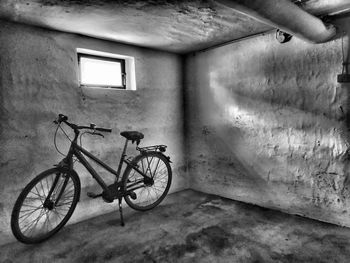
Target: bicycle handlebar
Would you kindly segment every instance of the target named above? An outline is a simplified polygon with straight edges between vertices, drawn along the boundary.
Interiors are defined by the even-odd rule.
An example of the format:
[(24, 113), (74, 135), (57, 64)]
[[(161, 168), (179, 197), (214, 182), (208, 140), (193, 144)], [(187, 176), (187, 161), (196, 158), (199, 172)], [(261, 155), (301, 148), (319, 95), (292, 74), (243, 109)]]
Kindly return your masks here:
[(95, 127), (94, 125), (86, 126), (77, 126), (77, 124), (75, 128), (78, 129), (87, 129), (99, 131), (104, 132), (112, 132), (112, 129), (108, 128), (103, 128)]
[(111, 133), (112, 131), (112, 129), (108, 128), (95, 128), (95, 130), (103, 132), (107, 132)]
[(112, 132), (112, 129), (108, 128), (104, 128), (96, 127), (96, 125), (94, 124), (90, 124), (90, 126), (81, 126), (68, 122), (68, 117), (62, 114), (59, 114), (58, 117), (58, 119), (54, 121), (54, 123), (59, 124), (63, 122), (73, 129), (73, 130), (88, 129), (103, 132)]

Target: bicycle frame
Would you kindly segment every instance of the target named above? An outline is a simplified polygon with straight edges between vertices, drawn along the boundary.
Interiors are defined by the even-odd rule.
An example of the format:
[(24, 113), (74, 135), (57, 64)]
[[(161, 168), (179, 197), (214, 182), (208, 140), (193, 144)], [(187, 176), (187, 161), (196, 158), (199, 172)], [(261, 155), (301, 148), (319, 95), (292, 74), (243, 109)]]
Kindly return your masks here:
[(119, 181), (120, 174), (121, 168), (122, 170), (122, 165), (125, 160), (126, 154), (125, 154), (128, 142), (126, 140), (124, 147), (119, 163), (117, 171), (116, 171), (85, 149), (73, 142), (71, 148), (70, 153), (68, 153), (68, 157), (72, 156), (70, 162), (74, 161), (73, 160), (73, 155), (77, 157), (77, 158), (81, 163), (89, 172), (97, 182), (104, 190), (108, 189), (106, 184), (96, 171), (90, 164), (87, 160), (83, 155), (84, 154), (85, 155), (97, 163), (97, 164), (116, 176), (116, 181)]
[[(141, 175), (142, 175), (145, 180), (153, 180), (131, 163), (131, 161), (125, 159), (126, 155), (126, 152), (128, 144), (128, 140), (126, 140), (124, 146), (121, 157), (119, 162), (117, 171), (116, 171), (108, 165), (106, 164), (88, 151), (77, 144), (77, 139), (78, 135), (77, 133), (74, 139), (71, 143), (69, 151), (67, 155), (59, 164), (59, 166), (63, 166), (69, 168), (67, 169), (73, 170), (73, 157), (75, 156), (88, 171), (101, 187), (105, 193), (109, 196), (113, 196), (111, 190), (100, 176), (84, 156), (84, 155), (88, 157), (97, 163), (97, 164), (116, 176), (116, 183), (118, 184), (123, 163), (127, 163), (127, 166), (132, 166), (133, 169)], [(144, 186), (140, 186), (128, 190), (128, 192), (133, 191), (139, 188), (141, 188)], [(136, 183), (131, 186), (138, 185)]]

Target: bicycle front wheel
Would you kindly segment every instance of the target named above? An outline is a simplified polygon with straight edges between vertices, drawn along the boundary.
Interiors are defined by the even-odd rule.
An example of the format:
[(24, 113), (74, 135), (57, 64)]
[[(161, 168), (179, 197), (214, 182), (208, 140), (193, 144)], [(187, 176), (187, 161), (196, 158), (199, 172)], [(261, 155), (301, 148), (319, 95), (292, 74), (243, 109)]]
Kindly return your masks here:
[(53, 168), (43, 172), (33, 179), (23, 190), (17, 200), (13, 209), (11, 219), (11, 228), (14, 235), (19, 241), (28, 244), (41, 242), (52, 236), (64, 226), (71, 216), (78, 202), (80, 194), (80, 180), (76, 174), (67, 170), (58, 168)]
[[(127, 204), (132, 208), (136, 210), (146, 211), (155, 207), (164, 199), (170, 188), (172, 177), (172, 171), (168, 159), (160, 153), (156, 152), (148, 152), (138, 156), (133, 159), (132, 164), (126, 169), (122, 179), (122, 183), (124, 192), (128, 193), (124, 198)], [(142, 174), (140, 174), (134, 167), (138, 169)], [(142, 175), (143, 173), (147, 177)]]

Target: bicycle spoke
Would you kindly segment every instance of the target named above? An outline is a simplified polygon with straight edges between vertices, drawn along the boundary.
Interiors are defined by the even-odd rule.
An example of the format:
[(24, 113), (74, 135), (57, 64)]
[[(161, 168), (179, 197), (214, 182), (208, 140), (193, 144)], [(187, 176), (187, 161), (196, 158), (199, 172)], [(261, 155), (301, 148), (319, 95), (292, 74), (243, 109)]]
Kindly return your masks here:
[(140, 191), (140, 195), (141, 197), (144, 192), (146, 188), (142, 188), (142, 190)]
[(71, 203), (73, 200), (73, 195), (72, 197), (62, 198), (60, 199), (58, 203), (56, 203), (56, 206), (64, 204)]
[(49, 213), (47, 213), (45, 214), (46, 218), (43, 224), (42, 224), (44, 231), (45, 229), (45, 225), (47, 229), (47, 232), (49, 232), (48, 220), (49, 218)]
[(70, 201), (68, 200), (73, 200), (74, 196), (75, 195), (71, 195), (69, 196), (61, 197), (58, 203), (56, 204), (63, 202)]
[(167, 168), (165, 167), (163, 168), (160, 170), (159, 170), (158, 174), (162, 174), (164, 171), (165, 173)]
[(47, 176), (46, 178), (45, 176), (45, 180), (48, 191), (49, 191), (50, 187), (49, 184)]
[(45, 200), (47, 197), (46, 193), (45, 195), (44, 187), (42, 183), (42, 181), (40, 181), (40, 183), (43, 193)]
[(64, 183), (64, 180), (61, 180), (61, 178), (57, 179), (59, 180), (58, 184), (59, 183), (58, 187), (56, 184), (56, 187), (54, 188), (53, 195), (55, 199), (56, 197), (59, 193), (59, 192), (61, 189)]
[[(56, 225), (58, 224), (53, 224), (50, 219), (50, 217), (48, 218), (49, 222), (49, 223), (51, 227), (51, 229), (50, 232), (55, 226)], [(52, 210), (50, 215), (54, 215), (55, 214), (54, 210)]]
[[(44, 212), (37, 220), (33, 228), (31, 229), (35, 230), (37, 226), (38, 223), (44, 215), (45, 214), (48, 212)], [(30, 233), (31, 233), (31, 232), (30, 231)]]
[[(40, 209), (41, 209), (43, 208), (39, 207), (33, 210), (25, 210), (28, 211), (32, 211), (30, 212), (29, 212), (21, 216), (19, 216), (19, 219), (23, 218), (24, 216), (28, 215), (28, 217), (35, 212)], [(23, 219), (24, 221), (27, 217), (24, 219)], [(23, 212), (22, 210), (21, 212)]]
[(168, 178), (164, 176), (165, 177), (159, 178), (158, 177), (155, 181), (154, 179), (155, 183), (163, 183), (167, 184), (168, 180)]
[(74, 196), (74, 190), (73, 188), (72, 190), (66, 191), (61, 195), (61, 198), (64, 198), (70, 194), (73, 194), (73, 195), (70, 196)]
[(167, 185), (168, 180), (157, 180), (155, 183), (155, 185)]
[(31, 221), (29, 225), (26, 226), (28, 226), (24, 231), (23, 229), (23, 233), (24, 233), (34, 224), (40, 220), (44, 213), (42, 213), (42, 210), (38, 218), (35, 219)]
[[(154, 192), (156, 196), (156, 200), (157, 199), (159, 198), (159, 194), (155, 191)], [(160, 193), (163, 193), (163, 191), (160, 191)], [(153, 190), (154, 190), (154, 189), (153, 188)]]
[(74, 192), (72, 191), (68, 191), (70, 192), (63, 192), (60, 198), (60, 200), (64, 199), (62, 200), (72, 197), (74, 197)]
[(63, 218), (62, 217), (57, 211), (55, 207), (53, 211), (59, 218)]
[(37, 206), (30, 205), (26, 204), (22, 204), (22, 206), (33, 207), (33, 208), (37, 208)]
[(70, 207), (68, 207), (65, 205), (63, 206), (56, 206), (56, 209), (58, 209), (64, 212), (69, 210)]
[(50, 178), (51, 182), (49, 186), (49, 188), (50, 190), (52, 186), (53, 187), (55, 180), (56, 176), (57, 176), (61, 175), (58, 173), (56, 174), (54, 174), (50, 175)]
[(164, 179), (160, 180), (155, 180), (154, 184), (155, 183), (157, 185), (167, 185), (168, 181), (165, 177)]
[[(147, 191), (147, 199), (145, 200), (148, 200), (149, 198), (148, 199), (149, 195), (149, 188), (148, 187), (144, 189), (148, 190)], [(147, 202), (148, 201), (146, 201), (146, 202)]]
[(165, 187), (161, 188), (157, 187), (154, 185), (153, 184), (152, 189), (155, 189), (161, 192), (163, 191), (161, 190), (166, 188)]
[[(19, 222), (20, 224), (25, 222), (29, 217), (30, 219), (30, 216), (34, 213), (28, 215)], [(34, 212), (36, 212), (35, 210)], [(19, 219), (20, 219), (20, 218), (19, 217)]]
[(65, 205), (69, 205), (73, 202), (63, 202), (65, 203), (60, 203), (57, 205), (56, 206), (56, 207), (67, 206)]
[(152, 180), (153, 179), (155, 175), (158, 168), (158, 167), (160, 160), (159, 158), (156, 166), (156, 167), (152, 176)]
[(33, 201), (37, 200), (41, 200), (36, 197), (28, 197), (27, 195), (26, 199), (31, 200), (35, 200)]
[(152, 162), (154, 157), (153, 156), (149, 162), (148, 157), (147, 160), (148, 164), (146, 173), (146, 175), (148, 170), (152, 178), (152, 176), (151, 167), (150, 169), (151, 165)]
[(50, 225), (52, 227), (53, 226), (51, 222), (50, 217), (53, 213), (53, 210), (51, 210), (47, 215), (47, 232), (52, 231), (48, 229), (50, 229)]
[[(31, 211), (33, 211), (33, 209), (29, 209), (25, 210), (21, 210), (20, 213)], [(36, 208), (38, 209), (34, 209), (34, 211), (41, 208), (41, 207)]]
[(62, 216), (63, 217), (65, 216), (59, 212), (58, 213), (57, 207), (55, 210), (57, 214)]
[(39, 197), (41, 198), (39, 199), (46, 199), (42, 197), (38, 191), (36, 185), (34, 187), (37, 192), (38, 193), (31, 192), (34, 194), (38, 196)]

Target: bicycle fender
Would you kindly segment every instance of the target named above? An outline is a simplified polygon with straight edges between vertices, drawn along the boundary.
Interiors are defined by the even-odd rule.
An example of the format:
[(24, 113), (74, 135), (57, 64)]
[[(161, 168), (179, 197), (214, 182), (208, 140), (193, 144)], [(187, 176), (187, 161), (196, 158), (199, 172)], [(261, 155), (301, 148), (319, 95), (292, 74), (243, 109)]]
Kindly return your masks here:
[(169, 163), (172, 163), (171, 159), (170, 161), (170, 156), (166, 156), (165, 154), (161, 153), (160, 154), (162, 155), (167, 159)]

